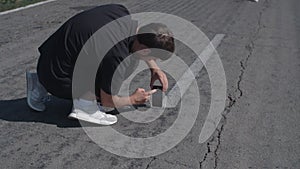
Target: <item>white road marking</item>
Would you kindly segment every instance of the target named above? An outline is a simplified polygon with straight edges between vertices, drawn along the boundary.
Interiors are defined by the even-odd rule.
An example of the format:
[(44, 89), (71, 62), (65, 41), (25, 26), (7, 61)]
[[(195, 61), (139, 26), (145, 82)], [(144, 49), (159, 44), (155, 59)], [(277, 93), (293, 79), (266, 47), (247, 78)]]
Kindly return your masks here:
[(0, 12), (0, 16), (3, 15), (8, 14), (10, 13), (19, 11), (33, 7), (41, 5), (55, 1), (58, 1), (56, 0), (46, 0), (48, 1), (44, 1), (36, 3), (22, 7), (6, 11), (2, 12)]
[[(182, 97), (187, 90), (195, 79), (195, 75), (199, 74), (203, 67), (212, 54), (217, 50), (214, 50), (218, 47), (221, 41), (224, 37), (226, 35), (222, 34), (217, 34), (210, 43), (201, 53), (198, 57), (191, 65), (189, 68), (182, 76), (177, 82), (175, 85), (169, 92), (165, 97), (164, 100), (166, 102), (166, 106), (167, 108), (171, 108), (176, 107)], [(202, 63), (200, 59), (200, 58), (202, 58)]]

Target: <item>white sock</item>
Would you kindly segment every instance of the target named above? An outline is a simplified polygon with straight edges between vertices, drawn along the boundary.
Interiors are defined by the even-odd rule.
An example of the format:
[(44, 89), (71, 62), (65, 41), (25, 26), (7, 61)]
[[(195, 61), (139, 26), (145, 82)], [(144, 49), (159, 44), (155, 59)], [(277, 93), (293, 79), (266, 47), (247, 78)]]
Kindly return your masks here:
[(96, 100), (90, 101), (92, 100), (88, 100), (82, 99), (81, 98), (77, 100), (84, 105), (91, 105), (96, 103)]

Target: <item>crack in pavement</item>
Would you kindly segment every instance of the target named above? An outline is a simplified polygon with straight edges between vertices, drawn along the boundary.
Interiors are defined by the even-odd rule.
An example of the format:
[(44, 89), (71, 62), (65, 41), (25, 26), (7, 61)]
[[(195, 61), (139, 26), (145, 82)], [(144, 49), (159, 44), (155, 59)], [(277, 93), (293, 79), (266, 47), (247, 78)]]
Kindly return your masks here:
[(238, 99), (239, 99), (243, 96), (243, 92), (241, 88), (241, 83), (243, 79), (244, 74), (247, 66), (248, 61), (253, 54), (253, 53), (255, 46), (254, 42), (258, 39), (258, 35), (262, 27), (261, 23), (262, 13), (264, 12), (265, 8), (263, 8), (261, 12), (260, 10), (258, 22), (258, 27), (255, 32), (253, 36), (250, 39), (250, 43), (245, 46), (245, 48), (249, 53), (246, 58), (240, 61), (240, 66), (241, 68), (238, 82), (237, 83), (237, 87), (236, 91), (240, 92), (239, 93)]
[(149, 160), (151, 161), (147, 164), (146, 169), (150, 169), (149, 168), (153, 161), (154, 161), (158, 158), (154, 157), (153, 156), (152, 160)]
[[(210, 146), (210, 142), (207, 142), (207, 152), (205, 154), (203, 158), (199, 163), (199, 168), (202, 169), (203, 162), (205, 162), (209, 153), (211, 152)], [(214, 137), (213, 138), (214, 140)]]
[[(250, 38), (250, 42), (245, 47), (248, 52), (248, 53), (247, 57), (241, 60), (240, 63), (240, 68), (241, 66), (239, 77), (238, 75), (237, 88), (234, 92), (238, 92), (238, 96), (229, 94), (228, 95), (229, 104), (225, 107), (223, 114), (222, 112), (222, 120), (223, 122), (221, 124), (220, 129), (216, 129), (217, 131), (217, 137), (213, 136), (213, 137), (207, 144), (207, 151), (204, 156), (202, 160), (199, 163), (200, 169), (204, 168), (203, 167), (203, 164), (207, 159), (208, 154), (212, 152), (214, 156), (214, 169), (218, 168), (218, 159), (219, 161), (218, 153), (221, 143), (221, 137), (227, 120), (226, 116), (229, 112), (230, 114), (231, 109), (243, 95), (243, 91), (241, 87), (241, 83), (243, 80), (244, 74), (246, 70), (247, 66), (247, 64), (253, 53), (255, 46), (255, 41), (259, 38), (258, 36), (263, 26), (261, 22), (263, 13), (269, 6), (269, 2), (270, 1), (266, 0), (263, 5), (263, 7), (259, 14), (258, 21), (257, 23), (258, 27)], [(212, 151), (211, 143), (215, 142), (215, 137), (216, 139), (217, 145), (216, 145), (214, 150)]]

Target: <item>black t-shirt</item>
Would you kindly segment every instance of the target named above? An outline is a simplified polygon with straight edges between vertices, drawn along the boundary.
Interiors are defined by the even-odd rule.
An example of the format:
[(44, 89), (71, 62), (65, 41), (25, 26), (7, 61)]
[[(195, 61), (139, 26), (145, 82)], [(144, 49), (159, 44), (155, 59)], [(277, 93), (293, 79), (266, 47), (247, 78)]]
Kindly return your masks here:
[[(38, 66), (43, 75), (42, 76), (48, 77), (51, 89), (51, 85), (57, 90), (58, 86), (64, 86), (64, 90), (72, 90), (72, 80), (75, 63), (76, 63), (78, 56), (86, 42), (90, 39), (92, 35), (105, 25), (121, 17), (129, 15), (129, 11), (124, 6), (115, 4), (101, 6), (85, 11), (74, 16), (65, 23), (38, 48), (41, 54)], [(113, 74), (115, 73), (116, 76), (114, 84), (120, 84), (133, 70), (128, 68), (133, 68), (138, 64), (137, 60), (129, 59), (129, 62), (125, 64), (127, 66), (116, 72), (115, 71), (118, 66), (130, 53), (131, 46), (135, 38), (126, 36), (128, 37), (118, 43), (106, 53), (101, 63), (98, 68), (96, 79), (96, 88), (100, 88), (109, 94), (116, 95), (118, 90), (111, 90), (111, 82)], [(128, 17), (128, 19), (121, 22), (119, 27), (125, 35), (130, 35), (135, 34), (137, 27), (137, 22)], [(107, 43), (104, 41), (114, 38), (114, 32), (109, 32), (103, 35), (92, 46), (95, 48), (91, 55), (98, 55), (102, 44)], [(85, 65), (89, 68), (89, 63)], [(88, 76), (88, 72), (87, 74), (82, 76)], [(56, 79), (51, 81), (50, 79)]]

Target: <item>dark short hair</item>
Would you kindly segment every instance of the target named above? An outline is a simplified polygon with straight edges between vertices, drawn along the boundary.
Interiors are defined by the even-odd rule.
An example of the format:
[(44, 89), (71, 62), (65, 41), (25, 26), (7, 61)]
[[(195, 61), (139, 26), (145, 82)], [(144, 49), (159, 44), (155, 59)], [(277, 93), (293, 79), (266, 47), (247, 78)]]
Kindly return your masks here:
[(150, 48), (162, 49), (158, 51), (160, 52), (154, 52), (153, 50), (151, 51), (150, 55), (158, 58), (162, 60), (166, 60), (170, 58), (175, 49), (174, 39), (172, 33), (166, 25), (159, 23), (152, 23), (146, 25), (139, 28), (137, 36), (137, 40), (142, 44), (146, 45), (149, 49)]

